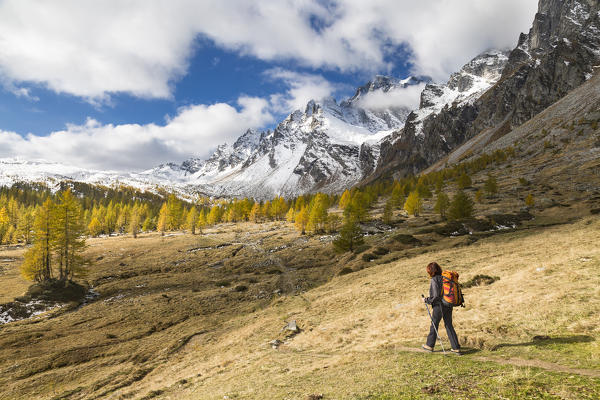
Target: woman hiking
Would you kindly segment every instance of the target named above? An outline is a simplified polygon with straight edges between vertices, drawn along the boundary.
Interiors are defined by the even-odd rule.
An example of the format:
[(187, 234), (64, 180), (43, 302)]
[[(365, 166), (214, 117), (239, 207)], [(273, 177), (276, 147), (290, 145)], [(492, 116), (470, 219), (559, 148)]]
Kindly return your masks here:
[(441, 319), (443, 318), (447, 334), (452, 348), (452, 352), (460, 355), (460, 347), (457, 336), (452, 324), (452, 312), (453, 308), (445, 305), (442, 301), (442, 290), (443, 286), (442, 269), (435, 261), (426, 266), (427, 272), (431, 278), (430, 285), (429, 297), (424, 298), (424, 302), (431, 305), (433, 310), (431, 318), (432, 322), (426, 344), (421, 345), (423, 349), (429, 352), (433, 352), (436, 341), (439, 324)]

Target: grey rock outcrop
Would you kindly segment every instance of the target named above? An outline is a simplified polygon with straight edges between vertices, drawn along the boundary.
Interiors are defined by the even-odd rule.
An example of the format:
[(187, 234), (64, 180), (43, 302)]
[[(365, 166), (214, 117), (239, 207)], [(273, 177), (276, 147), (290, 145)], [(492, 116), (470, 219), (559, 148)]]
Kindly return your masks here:
[[(390, 137), (387, 142), (381, 144), (380, 157), (375, 171), (365, 182), (384, 176), (399, 176), (418, 172), (440, 159), (461, 144), (483, 131), (490, 129), (496, 130), (496, 137), (500, 137), (533, 117), (589, 79), (593, 73), (593, 67), (600, 64), (600, 8), (598, 0), (540, 0), (538, 11), (528, 34), (521, 34), (516, 48), (511, 51), (504, 63), (496, 63), (495, 67), (501, 67), (501, 75), (496, 84), (471, 101), (456, 102), (446, 106), (438, 112), (427, 113), (423, 119), (418, 113), (435, 105), (436, 99), (444, 96), (445, 86), (428, 85), (422, 95), (420, 111), (410, 114), (403, 129)], [(463, 90), (469, 87), (472, 77), (484, 73), (488, 63), (474, 63), (471, 67), (465, 66), (461, 72), (470, 72), (467, 76), (453, 75), (446, 87)]]

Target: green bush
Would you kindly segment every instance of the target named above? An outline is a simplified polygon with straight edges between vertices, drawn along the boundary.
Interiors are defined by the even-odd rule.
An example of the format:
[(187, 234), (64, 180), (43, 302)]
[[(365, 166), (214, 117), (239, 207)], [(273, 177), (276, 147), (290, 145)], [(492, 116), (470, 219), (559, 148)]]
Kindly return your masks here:
[(531, 184), (531, 182), (526, 179), (522, 177), (521, 177), (517, 180), (519, 180), (519, 184), (522, 186), (527, 186)]
[(395, 241), (396, 241), (402, 244), (411, 245), (417, 245), (421, 243), (421, 241), (413, 236), (412, 235), (404, 234), (398, 234), (392, 237)]
[(373, 253), (379, 256), (385, 255), (389, 253), (390, 251), (390, 250), (384, 247), (377, 247), (374, 251), (373, 249)]
[(362, 260), (366, 262), (369, 262), (373, 260), (378, 258), (378, 256), (372, 253), (366, 253), (362, 255)]
[(366, 244), (364, 244), (355, 248), (353, 252), (355, 254), (359, 254), (371, 248), (371, 246)]
[(499, 277), (494, 277), (482, 274), (478, 274), (473, 277), (473, 278), (461, 285), (463, 289), (464, 288), (470, 288), (476, 286), (480, 286), (489, 285), (500, 279)]

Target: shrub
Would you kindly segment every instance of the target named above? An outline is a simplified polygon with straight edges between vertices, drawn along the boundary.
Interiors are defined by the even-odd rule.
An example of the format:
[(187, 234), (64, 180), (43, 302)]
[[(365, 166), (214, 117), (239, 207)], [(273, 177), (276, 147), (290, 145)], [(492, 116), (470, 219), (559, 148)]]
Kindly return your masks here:
[(480, 286), (489, 285), (500, 279), (499, 277), (494, 277), (482, 274), (478, 274), (473, 277), (473, 278), (461, 285), (463, 289), (464, 288), (468, 288), (476, 286)]
[(469, 232), (465, 226), (461, 222), (457, 221), (451, 221), (437, 228), (436, 228), (435, 232), (443, 236), (460, 236), (469, 234)]
[(248, 290), (248, 287), (244, 285), (238, 285), (233, 289), (237, 292), (244, 292)]
[(527, 186), (531, 184), (531, 182), (526, 179), (522, 177), (521, 176), (518, 180), (520, 185), (523, 186)]
[(380, 256), (388, 254), (390, 252), (389, 249), (388, 249), (384, 247), (378, 247), (372, 252), (375, 254)]
[(231, 284), (231, 282), (226, 280), (221, 280), (223, 281), (219, 281), (215, 282), (215, 285), (218, 287), (229, 287)]
[(281, 270), (277, 269), (272, 269), (268, 271), (267, 270), (267, 274), (282, 274), (283, 272)]
[(417, 245), (421, 243), (421, 241), (413, 236), (412, 235), (404, 234), (398, 234), (392, 237), (395, 241), (396, 241), (402, 244), (411, 245)]
[(366, 244), (364, 244), (355, 248), (353, 252), (355, 254), (359, 254), (371, 248), (371, 246)]
[(362, 255), (362, 260), (366, 262), (369, 262), (373, 260), (378, 258), (377, 255), (376, 255), (372, 253), (366, 253)]
[(535, 201), (532, 194), (531, 193), (526, 197), (525, 202), (525, 204), (529, 207), (533, 207), (535, 205)]
[(352, 268), (348, 267), (344, 267), (338, 274), (340, 276), (341, 276), (352, 273), (354, 272)]

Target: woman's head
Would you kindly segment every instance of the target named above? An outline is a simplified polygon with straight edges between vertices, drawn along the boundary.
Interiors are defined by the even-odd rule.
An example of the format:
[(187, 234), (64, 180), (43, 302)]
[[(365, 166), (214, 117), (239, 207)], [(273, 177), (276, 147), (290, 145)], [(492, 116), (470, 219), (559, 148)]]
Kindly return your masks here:
[(427, 272), (431, 278), (442, 273), (441, 267), (435, 262), (431, 262), (433, 263), (428, 264), (426, 268)]

